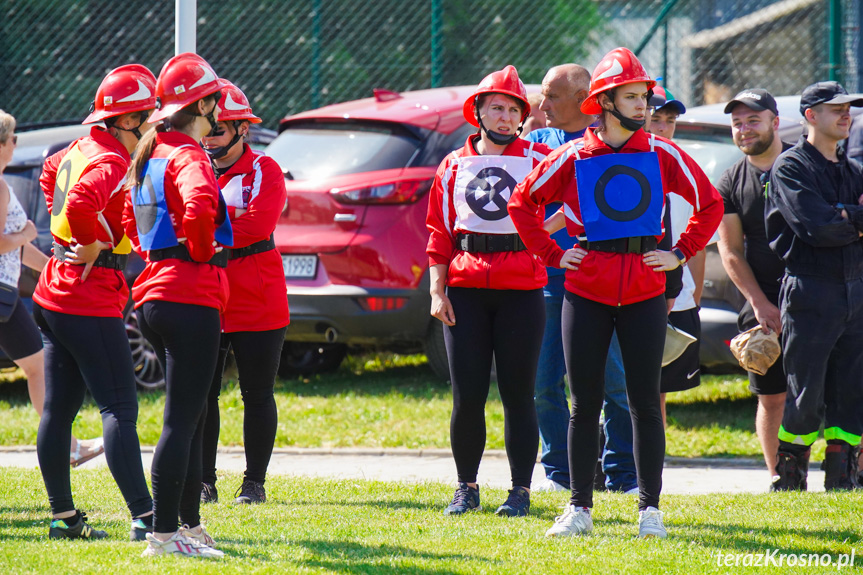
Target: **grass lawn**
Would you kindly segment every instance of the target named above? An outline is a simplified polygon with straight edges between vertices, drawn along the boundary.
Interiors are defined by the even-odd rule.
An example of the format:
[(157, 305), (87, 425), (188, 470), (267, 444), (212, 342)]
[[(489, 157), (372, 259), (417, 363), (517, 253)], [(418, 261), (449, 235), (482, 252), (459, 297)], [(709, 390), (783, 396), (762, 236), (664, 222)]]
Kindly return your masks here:
[[(364, 447), (449, 448), (449, 424), (451, 397), (449, 385), (434, 379), (423, 355), (405, 356), (382, 354), (348, 358), (337, 372), (304, 379), (280, 380), (276, 387), (279, 422), (276, 447)], [(668, 396), (667, 454), (671, 456), (692, 457), (738, 457), (761, 458), (760, 447), (754, 432), (755, 399), (748, 391), (746, 377), (738, 375), (725, 376), (704, 376), (700, 388)], [(27, 398), (25, 382), (13, 373), (0, 383), (0, 445), (35, 445), (38, 419)], [(220, 440), (223, 445), (242, 445), (242, 401), (235, 374), (228, 373), (221, 397), (222, 426)], [(142, 445), (156, 445), (160, 434), (164, 399), (163, 392), (141, 393), (138, 427)], [(493, 384), (486, 412), (488, 449), (502, 449), (504, 445), (503, 407)], [(96, 406), (88, 399), (73, 428), (78, 437), (91, 437), (101, 434), (101, 420)], [(814, 445), (813, 460), (823, 459), (823, 440)]]
[[(260, 573), (427, 574), (668, 573), (703, 574), (748, 572), (746, 554), (772, 554), (777, 564), (782, 554), (820, 557), (819, 561), (831, 560), (832, 566), (809, 567), (778, 565), (756, 568), (756, 573), (834, 573), (841, 554), (855, 553), (855, 564), (863, 565), (863, 529), (858, 518), (863, 495), (810, 493), (748, 495), (664, 496), (663, 503), (668, 540), (637, 540), (635, 496), (601, 493), (595, 498), (595, 534), (584, 538), (548, 540), (543, 535), (568, 498), (564, 493), (535, 494), (529, 518), (498, 518), (491, 512), (506, 496), (502, 490), (483, 489), (484, 511), (459, 518), (444, 517), (441, 512), (451, 496), (451, 487), (440, 484), (399, 484), (359, 481), (329, 481), (274, 477), (267, 482), (270, 501), (265, 505), (237, 507), (227, 503), (203, 506), (203, 519), (227, 557), (218, 561), (172, 558), (141, 559), (142, 543), (128, 543), (128, 516), (121, 498), (106, 469), (72, 471), (76, 504), (88, 512), (92, 525), (107, 530), (112, 538), (101, 542), (53, 541), (47, 538), (49, 512), (38, 470), (0, 468), (0, 573)], [(734, 567), (735, 555), (720, 565), (727, 554), (742, 554)]]

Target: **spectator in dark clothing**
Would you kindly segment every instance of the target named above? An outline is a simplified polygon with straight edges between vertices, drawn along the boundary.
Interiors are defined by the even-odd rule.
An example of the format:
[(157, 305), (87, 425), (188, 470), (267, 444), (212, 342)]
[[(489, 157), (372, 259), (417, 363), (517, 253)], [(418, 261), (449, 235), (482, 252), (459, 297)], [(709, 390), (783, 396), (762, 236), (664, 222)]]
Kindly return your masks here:
[[(725, 213), (719, 228), (719, 252), (728, 275), (747, 300), (738, 317), (738, 326), (741, 332), (760, 325), (765, 333), (782, 332), (779, 305), (779, 287), (785, 270), (784, 263), (770, 250), (765, 233), (762, 175), (769, 172), (779, 155), (792, 146), (781, 141), (778, 134), (779, 119), (775, 99), (764, 89), (745, 89), (726, 105), (724, 113), (731, 114), (732, 138), (745, 156), (722, 174), (717, 186), (725, 205)], [(749, 390), (757, 396), (756, 429), (768, 470), (773, 477), (779, 441), (778, 433), (783, 414), (787, 386), (781, 356), (765, 375), (749, 372)]]
[(837, 82), (819, 82), (802, 90), (800, 109), (808, 125), (808, 136), (778, 158), (773, 167), (767, 189), (766, 230), (771, 249), (784, 260), (786, 270), (780, 293), (784, 362), (789, 388), (779, 438), (775, 490), (806, 490), (810, 447), (818, 437), (822, 421), (827, 445), (825, 463), (825, 490), (848, 490), (858, 488), (855, 449), (863, 434), (863, 317), (863, 208), (860, 204), (863, 193), (863, 166), (847, 159), (839, 143), (850, 135), (850, 106), (863, 107), (863, 94), (850, 95)]

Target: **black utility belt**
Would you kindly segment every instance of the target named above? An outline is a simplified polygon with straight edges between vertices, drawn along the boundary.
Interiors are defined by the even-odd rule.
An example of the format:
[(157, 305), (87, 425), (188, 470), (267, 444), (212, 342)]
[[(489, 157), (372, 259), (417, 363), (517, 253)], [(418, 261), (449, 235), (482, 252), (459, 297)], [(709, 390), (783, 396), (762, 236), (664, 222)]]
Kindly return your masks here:
[(457, 234), (457, 248), (465, 252), (478, 253), (511, 252), (525, 251), (526, 247), (518, 234)]
[(166, 248), (151, 250), (148, 253), (149, 260), (153, 262), (160, 261), (167, 259), (178, 259), (184, 261), (195, 263), (205, 263), (223, 268), (227, 267), (228, 257), (227, 249), (223, 248), (220, 252), (217, 252), (208, 262), (198, 262), (193, 260), (184, 244), (178, 244), (178, 245)]
[(270, 238), (256, 242), (243, 248), (231, 249), (225, 248), (228, 252), (228, 259), (231, 260), (261, 253), (275, 249), (274, 237), (271, 234)]
[[(120, 271), (124, 270), (127, 264), (129, 256), (128, 254), (116, 254), (109, 250), (102, 250), (93, 264), (94, 267), (101, 267)], [(67, 253), (73, 252), (69, 248), (54, 241), (53, 246), (53, 252), (54, 258), (61, 262), (65, 262)]]
[(589, 250), (626, 254), (624, 253), (642, 254), (657, 249), (657, 242), (655, 236), (640, 236), (636, 237), (622, 238), (592, 242), (580, 238), (578, 243), (580, 247)]

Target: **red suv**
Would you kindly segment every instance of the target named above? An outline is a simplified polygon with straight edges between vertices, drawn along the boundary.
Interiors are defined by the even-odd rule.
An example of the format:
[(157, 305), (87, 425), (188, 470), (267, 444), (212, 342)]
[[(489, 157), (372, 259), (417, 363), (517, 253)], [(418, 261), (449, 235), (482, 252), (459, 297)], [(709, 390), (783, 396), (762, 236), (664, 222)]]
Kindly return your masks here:
[(426, 246), (428, 234), (425, 224), (429, 190), (437, 167), (447, 154), (462, 145), (474, 128), (465, 122), (461, 109), (474, 87), (452, 87), (401, 93), (376, 90), (374, 97), (330, 106), (283, 118), (278, 136), (265, 150), (285, 171), (288, 194), (287, 206), (275, 231), (275, 244), (282, 254), (291, 314), (280, 370), (282, 376), (313, 373), (337, 368), (350, 346), (365, 346), (404, 352), (425, 351), (432, 369), (442, 378), (449, 378), (441, 323), (431, 318)]

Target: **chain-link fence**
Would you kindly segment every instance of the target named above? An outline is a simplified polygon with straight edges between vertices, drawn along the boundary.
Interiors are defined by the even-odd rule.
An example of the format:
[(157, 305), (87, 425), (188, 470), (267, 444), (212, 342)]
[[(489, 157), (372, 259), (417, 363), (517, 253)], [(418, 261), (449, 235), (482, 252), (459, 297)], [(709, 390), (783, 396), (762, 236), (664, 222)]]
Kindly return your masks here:
[[(624, 45), (637, 51), (646, 68), (688, 105), (725, 101), (743, 87), (761, 86), (778, 95), (798, 93), (806, 84), (830, 78), (841, 80), (850, 91), (862, 89), (859, 32), (863, 0), (293, 0), (198, 0), (197, 50), (222, 75), (244, 88), (265, 125), (273, 128), (282, 116), (331, 103), (370, 96), (373, 88), (404, 90), (477, 83), (485, 74), (513, 63), (527, 83), (539, 83), (548, 67), (572, 60), (591, 68), (607, 50)], [(173, 52), (174, 1), (163, 0), (0, 0), (0, 105), (23, 122), (43, 122), (83, 118), (104, 73), (117, 66), (135, 61), (146, 65), (156, 73)]]

